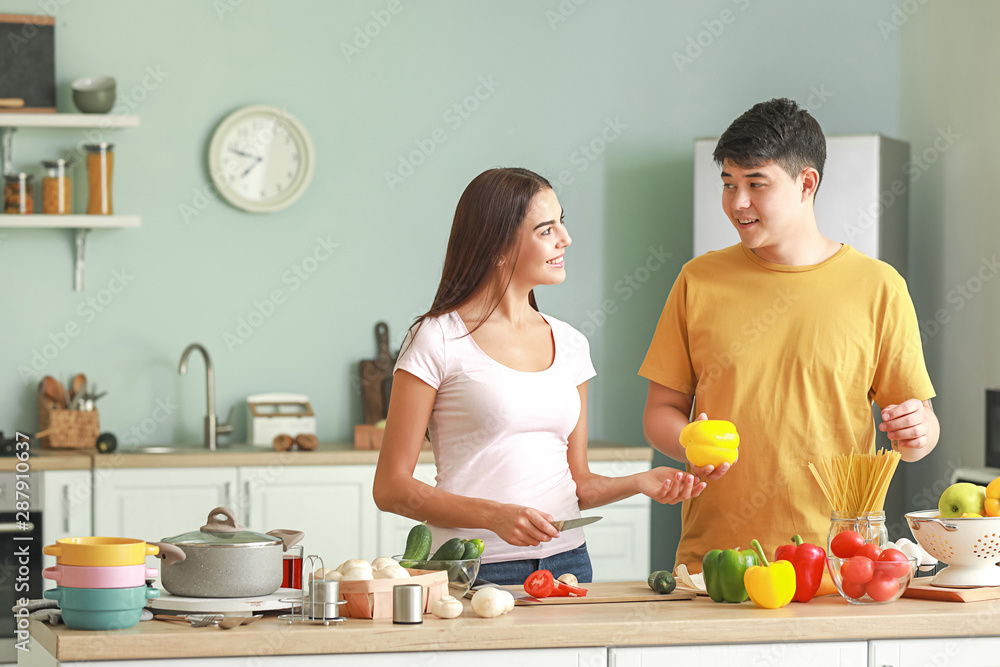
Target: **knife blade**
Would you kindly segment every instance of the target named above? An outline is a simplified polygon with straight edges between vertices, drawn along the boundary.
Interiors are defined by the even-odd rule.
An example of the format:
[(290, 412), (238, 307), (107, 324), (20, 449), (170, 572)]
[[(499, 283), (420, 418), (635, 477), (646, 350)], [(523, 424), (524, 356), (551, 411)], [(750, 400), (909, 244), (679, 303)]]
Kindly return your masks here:
[(593, 523), (602, 519), (604, 517), (598, 516), (592, 516), (566, 520), (553, 521), (552, 525), (559, 531), (567, 530), (584, 526)]
[[(475, 591), (485, 588), (491, 587), (496, 588), (502, 588), (498, 585), (479, 578), (477, 578), (472, 586), (466, 596), (471, 598)], [(532, 596), (522, 591), (504, 589), (511, 593), (515, 600), (524, 600), (532, 602), (541, 602), (538, 598)]]

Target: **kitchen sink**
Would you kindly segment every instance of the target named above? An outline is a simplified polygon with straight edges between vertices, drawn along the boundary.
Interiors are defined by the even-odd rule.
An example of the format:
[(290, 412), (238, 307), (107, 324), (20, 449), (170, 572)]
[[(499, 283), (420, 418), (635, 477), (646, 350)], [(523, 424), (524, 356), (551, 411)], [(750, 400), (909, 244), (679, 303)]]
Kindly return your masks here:
[(229, 453), (244, 452), (257, 452), (264, 451), (262, 448), (244, 444), (224, 445), (219, 446), (216, 450), (209, 450), (200, 444), (191, 444), (187, 445), (149, 445), (118, 450), (122, 453), (129, 454), (204, 454), (231, 452)]

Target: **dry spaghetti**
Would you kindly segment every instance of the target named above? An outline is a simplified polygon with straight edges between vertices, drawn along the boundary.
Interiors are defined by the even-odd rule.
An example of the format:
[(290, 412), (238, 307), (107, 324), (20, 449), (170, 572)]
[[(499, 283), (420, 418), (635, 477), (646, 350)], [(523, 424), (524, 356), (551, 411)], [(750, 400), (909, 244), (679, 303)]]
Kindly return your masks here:
[(833, 510), (848, 512), (877, 512), (882, 510), (890, 482), (901, 457), (900, 453), (895, 451), (881, 451), (875, 454), (866, 455), (854, 453), (832, 456), (820, 462), (818, 466), (810, 462), (809, 468)]

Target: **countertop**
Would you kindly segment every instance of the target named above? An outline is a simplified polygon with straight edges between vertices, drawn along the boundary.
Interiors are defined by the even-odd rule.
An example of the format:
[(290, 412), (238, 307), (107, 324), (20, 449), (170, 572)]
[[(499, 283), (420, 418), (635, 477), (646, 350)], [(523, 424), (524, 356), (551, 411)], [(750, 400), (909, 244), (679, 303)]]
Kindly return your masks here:
[(342, 625), (290, 625), (277, 619), (278, 612), (269, 612), (262, 621), (230, 630), (190, 627), (179, 623), (147, 621), (127, 630), (97, 632), (79, 631), (32, 621), (31, 632), (37, 641), (59, 660), (135, 659), (458, 650), (735, 643), (994, 636), (1000, 600), (969, 603), (942, 602), (904, 598), (888, 605), (852, 606), (839, 596), (826, 596), (805, 604), (793, 603), (779, 610), (761, 610), (750, 604), (717, 604), (703, 597), (693, 600), (518, 607), (502, 617), (485, 620), (474, 615), (467, 599), (462, 617), (445, 621), (426, 614), (422, 625), (394, 625), (391, 620), (347, 619)]
[[(241, 466), (302, 465), (374, 465), (378, 461), (379, 450), (356, 450), (352, 443), (321, 443), (316, 451), (291, 450), (286, 452), (277, 452), (270, 448), (247, 445), (221, 445), (217, 451), (212, 452), (195, 445), (171, 445), (172, 453), (149, 454), (121, 449), (109, 454), (99, 454), (95, 450), (67, 449), (48, 450), (32, 448), (29, 464), (32, 470), (75, 470), (119, 468), (232, 467)], [(587, 448), (589, 461), (652, 461), (653, 451), (649, 446), (627, 446), (607, 441), (592, 440)], [(15, 457), (2, 457), (0, 461), (0, 471), (13, 471), (18, 461)], [(429, 451), (420, 451), (418, 463), (434, 463), (433, 454)]]

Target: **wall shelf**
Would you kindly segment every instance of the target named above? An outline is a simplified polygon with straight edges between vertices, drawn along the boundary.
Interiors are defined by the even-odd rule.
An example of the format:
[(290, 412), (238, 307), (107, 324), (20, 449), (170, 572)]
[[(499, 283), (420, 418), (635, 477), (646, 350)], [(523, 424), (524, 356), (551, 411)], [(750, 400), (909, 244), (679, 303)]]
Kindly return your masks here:
[[(18, 128), (85, 128), (114, 129), (139, 127), (140, 116), (111, 114), (33, 113), (0, 113), (0, 145), (2, 149), (3, 174), (13, 173), (13, 136)], [(0, 215), (0, 228), (51, 228), (74, 229), (75, 250), (74, 273), (74, 291), (81, 292), (84, 288), (84, 265), (86, 238), (91, 229), (128, 228), (138, 228), (141, 224), (140, 216), (120, 215), (107, 216), (78, 214), (74, 215), (9, 215)]]

